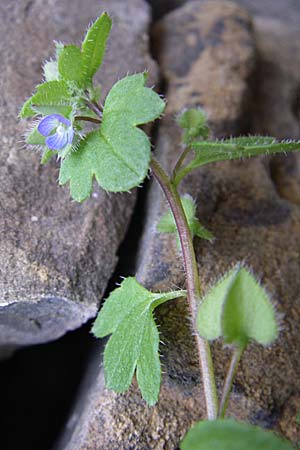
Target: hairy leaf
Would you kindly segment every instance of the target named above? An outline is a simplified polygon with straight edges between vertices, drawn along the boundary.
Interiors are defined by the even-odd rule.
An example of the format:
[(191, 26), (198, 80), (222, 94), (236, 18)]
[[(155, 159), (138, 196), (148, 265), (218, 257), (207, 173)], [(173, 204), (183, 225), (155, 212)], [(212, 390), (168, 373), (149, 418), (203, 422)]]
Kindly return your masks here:
[(177, 121), (180, 127), (184, 129), (185, 131), (183, 135), (183, 142), (188, 145), (194, 140), (198, 138), (207, 139), (210, 130), (207, 124), (207, 117), (204, 111), (200, 108), (192, 108), (185, 111), (178, 117)]
[(27, 134), (26, 139), (25, 137), (25, 142), (30, 145), (45, 145), (45, 136), (42, 136), (39, 132), (37, 128), (37, 126), (35, 126), (31, 132)]
[(278, 327), (274, 310), (268, 295), (251, 273), (242, 266), (237, 266), (226, 274), (208, 293), (204, 298), (198, 310), (197, 321), (198, 330), (201, 336), (210, 340), (223, 336), (226, 343), (245, 347), (249, 339), (253, 339), (259, 343), (265, 345), (269, 344), (277, 338), (278, 334)]
[[(199, 221), (196, 216), (196, 206), (194, 201), (192, 197), (188, 194), (181, 197), (182, 204), (188, 223), (190, 229), (193, 236), (197, 236), (204, 239), (211, 241), (215, 238), (214, 237), (211, 232), (204, 227)], [(178, 236), (175, 220), (171, 211), (170, 211), (163, 216), (157, 225), (157, 230), (162, 233), (177, 233)]]
[(238, 422), (232, 419), (221, 419), (210, 421), (202, 421), (195, 424), (187, 433), (180, 445), (180, 450), (270, 450), (293, 450), (292, 445), (287, 441), (277, 436), (273, 433), (264, 429), (244, 423)]
[(78, 201), (84, 200), (91, 194), (93, 175), (99, 184), (105, 190), (115, 192), (127, 191), (141, 183), (147, 174), (150, 158), (150, 143), (148, 138), (142, 130), (136, 128), (136, 126), (149, 122), (160, 116), (164, 108), (164, 101), (152, 90), (144, 86), (146, 78), (143, 73), (125, 78), (114, 85), (107, 97), (104, 108), (102, 122), (100, 130), (89, 134), (81, 143), (77, 151), (71, 153), (69, 157), (62, 162), (59, 181), (61, 185), (70, 180), (71, 196)]
[(45, 116), (53, 114), (58, 114), (62, 115), (67, 118), (71, 118), (70, 117), (72, 110), (72, 106), (60, 105), (53, 105), (55, 106), (47, 105), (48, 106), (39, 105), (41, 106), (35, 105), (31, 107), (36, 113), (37, 114)]
[(41, 164), (44, 165), (45, 165), (49, 162), (52, 157), (53, 156), (57, 154), (57, 151), (53, 151), (48, 149), (49, 148), (45, 148), (45, 149), (42, 156), (41, 160)]
[(139, 284), (135, 278), (131, 277), (124, 280), (119, 288), (115, 289), (110, 295), (100, 311), (92, 329), (95, 336), (100, 337), (112, 334), (106, 346), (104, 354), (104, 365), (106, 386), (117, 392), (125, 392), (129, 387), (136, 369), (137, 374), (137, 380), (143, 397), (150, 406), (157, 402), (160, 387), (161, 375), (160, 363), (158, 350), (159, 346), (159, 334), (153, 318), (153, 310), (160, 304), (172, 299), (184, 296), (186, 291), (178, 291), (166, 293), (155, 294), (149, 291)]
[(86, 35), (82, 45), (82, 57), (84, 72), (85, 76), (87, 80), (91, 80), (101, 65), (105, 50), (106, 42), (110, 32), (112, 23), (110, 17), (105, 13), (99, 17), (89, 29)]
[(58, 61), (58, 70), (60, 75), (62, 79), (69, 81), (74, 81), (80, 84), (84, 83), (84, 71), (83, 69), (84, 65), (82, 56), (80, 48), (74, 45), (66, 45), (60, 53)]
[(44, 64), (43, 69), (44, 75), (46, 82), (58, 80), (59, 79), (58, 62), (56, 61), (48, 61)]
[(194, 159), (177, 174), (175, 181), (177, 185), (186, 174), (199, 167), (214, 162), (245, 158), (262, 155), (270, 155), (278, 153), (297, 151), (300, 150), (300, 142), (294, 142), (290, 141), (282, 142), (277, 142), (274, 138), (257, 136), (247, 137), (233, 138), (222, 141), (210, 141), (192, 142), (190, 145), (194, 152)]
[(32, 106), (34, 105), (37, 107), (70, 106), (70, 96), (67, 83), (62, 80), (60, 81), (50, 81), (37, 86), (37, 92), (30, 97), (24, 104), (20, 112), (20, 117), (23, 118), (34, 116), (36, 113)]

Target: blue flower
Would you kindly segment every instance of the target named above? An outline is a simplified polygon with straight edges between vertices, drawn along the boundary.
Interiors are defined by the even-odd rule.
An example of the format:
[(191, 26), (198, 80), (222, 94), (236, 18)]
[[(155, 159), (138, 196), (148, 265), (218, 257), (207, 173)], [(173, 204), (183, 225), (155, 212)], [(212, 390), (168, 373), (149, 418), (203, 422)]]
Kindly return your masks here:
[(50, 150), (61, 150), (68, 145), (72, 143), (74, 135), (74, 131), (71, 124), (71, 121), (59, 114), (53, 114), (46, 117), (41, 120), (38, 126), (38, 130), (40, 134), (46, 137), (45, 143)]

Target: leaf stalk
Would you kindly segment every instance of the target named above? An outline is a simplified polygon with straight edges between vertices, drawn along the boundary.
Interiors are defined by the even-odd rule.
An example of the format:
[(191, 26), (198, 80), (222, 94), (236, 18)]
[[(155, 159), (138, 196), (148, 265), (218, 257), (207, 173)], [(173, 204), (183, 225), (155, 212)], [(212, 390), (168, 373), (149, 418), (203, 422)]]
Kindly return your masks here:
[(219, 409), (218, 417), (223, 418), (225, 417), (226, 412), (230, 395), (232, 388), (234, 379), (237, 371), (238, 365), (242, 356), (244, 350), (244, 346), (236, 346), (234, 349), (229, 368), (225, 381)]

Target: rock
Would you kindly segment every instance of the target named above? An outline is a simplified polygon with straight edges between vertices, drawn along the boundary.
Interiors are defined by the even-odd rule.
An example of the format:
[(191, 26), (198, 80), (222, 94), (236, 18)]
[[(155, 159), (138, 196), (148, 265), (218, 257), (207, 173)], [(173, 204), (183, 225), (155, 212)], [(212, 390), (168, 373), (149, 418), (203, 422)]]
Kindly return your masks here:
[[(300, 139), (300, 33), (298, 28), (294, 27), (280, 18), (276, 19), (265, 18), (261, 16), (256, 16), (254, 21), (256, 38), (258, 50), (258, 63), (253, 85), (255, 100), (254, 118), (252, 128), (254, 133), (273, 135), (280, 139)], [(300, 204), (300, 154), (295, 154), (287, 159), (284, 155), (272, 159), (271, 167), (271, 175), (280, 196), (295, 204)]]
[(130, 72), (138, 71), (150, 66), (153, 78), (155, 71), (148, 54), (146, 33), (149, 20), (149, 12), (142, 0), (133, 0), (129, 3), (115, 0), (108, 2), (87, 0), (83, 9), (81, 1), (30, 0), (7, 3), (0, 6), (1, 61), (0, 136), (1, 144), (0, 181), (1, 185), (0, 202), (0, 346), (4, 354), (19, 346), (40, 343), (56, 339), (67, 331), (78, 327), (96, 314), (98, 305), (118, 261), (117, 252), (126, 231), (135, 202), (135, 194), (110, 195), (96, 188), (90, 200), (81, 205), (70, 200), (69, 187), (57, 187), (58, 167), (55, 161), (44, 167), (40, 166), (39, 155), (24, 147), (21, 136), (27, 125), (25, 121), (19, 123), (17, 116), (22, 103), (41, 79), (41, 66), (44, 59), (50, 58), (54, 50), (53, 39), (69, 43), (78, 42), (85, 32), (87, 25), (105, 9), (113, 16), (114, 29), (108, 45), (107, 57), (99, 77), (105, 93), (115, 81)]
[(160, 19), (163, 16), (167, 13), (177, 8), (186, 2), (186, 0), (162, 0), (164, 1), (158, 0), (146, 0), (151, 4), (153, 11), (153, 16), (154, 20)]
[[(157, 24), (153, 34), (160, 37), (154, 41), (154, 49), (166, 79), (169, 100), (168, 105), (168, 111), (170, 116), (181, 111), (184, 107), (191, 107), (195, 105), (205, 106), (208, 113), (214, 124), (214, 132), (220, 136), (241, 132), (248, 128), (249, 118), (244, 114), (245, 108), (249, 108), (249, 87), (247, 83), (254, 67), (254, 44), (252, 38), (251, 23), (246, 12), (227, 2), (222, 5), (224, 12), (220, 14), (220, 2), (212, 1), (209, 9), (206, 2), (191, 2), (170, 14), (167, 19)], [(208, 77), (210, 81), (209, 89), (203, 87)], [(174, 52), (182, 56), (174, 58)], [(175, 21), (176, 29), (171, 21)]]
[[(299, 393), (298, 378), (299, 370), (299, 281), (300, 215), (294, 201), (278, 193), (278, 187), (274, 184), (269, 160), (258, 158), (245, 162), (227, 162), (205, 167), (188, 177), (182, 186), (182, 192), (189, 192), (197, 200), (199, 220), (217, 237), (213, 245), (200, 240), (195, 241), (203, 292), (222, 274), (238, 261), (244, 261), (262, 280), (272, 294), (279, 314), (284, 316), (280, 338), (272, 348), (263, 348), (251, 344), (242, 360), (229, 410), (234, 417), (245, 418), (259, 425), (280, 430), (297, 442), (294, 429), (289, 432), (282, 427), (281, 415), (282, 407)], [(168, 113), (159, 132), (158, 151), (166, 168), (175, 162), (179, 149), (179, 138), (173, 117), (184, 106), (202, 105), (207, 112), (215, 135), (221, 137), (253, 130), (262, 126), (262, 117), (267, 118), (276, 95), (280, 97), (283, 114), (277, 116), (273, 134), (279, 138), (284, 134), (290, 138), (295, 120), (286, 121), (286, 111), (291, 111), (292, 87), (296, 86), (292, 73), (296, 76), (296, 68), (291, 61), (290, 69), (279, 69), (279, 49), (276, 59), (265, 51), (276, 68), (273, 73), (283, 73), (289, 84), (279, 93), (279, 82), (269, 81), (266, 97), (272, 99), (264, 110), (264, 99), (252, 98), (249, 88), (256, 79), (257, 89), (263, 91), (266, 85), (256, 77), (259, 69), (253, 71), (255, 58), (255, 48), (247, 15), (231, 3), (210, 1), (206, 2), (191, 2), (170, 14), (158, 25), (160, 44), (160, 61), (168, 87)], [(162, 348), (165, 377), (161, 395), (164, 399), (166, 385), (172, 385), (194, 399), (199, 398), (198, 369), (192, 341), (190, 341), (186, 307), (184, 301), (162, 306), (159, 312), (161, 339), (167, 344)], [(164, 290), (183, 284), (183, 274), (174, 239), (153, 233), (153, 220), (162, 215), (166, 208), (157, 188), (153, 186), (148, 205), (149, 214), (141, 250), (141, 262), (140, 279), (151, 288)], [(220, 344), (214, 344), (214, 356), (219, 390), (222, 385), (230, 353), (223, 351)], [(204, 44), (195, 39), (194, 20), (202, 10), (205, 18), (201, 28)], [(220, 52), (215, 48), (210, 27), (220, 30)], [(265, 112), (251, 121), (254, 110), (251, 105), (253, 101)], [(198, 417), (204, 412), (201, 403), (198, 407)], [(293, 416), (287, 416), (286, 408), (284, 421), (293, 420)], [(183, 429), (195, 419), (188, 417)], [(274, 48), (281, 45), (278, 38), (273, 44)], [(273, 122), (269, 115), (269, 131)], [(248, 115), (248, 124), (243, 118)], [(263, 81), (269, 77), (265, 73)], [(294, 160), (292, 155), (286, 159)]]
[[(300, 16), (300, 5), (298, 0), (285, 0), (284, 2), (281, 0), (235, 0), (234, 2), (242, 6), (246, 9), (254, 16), (260, 16), (266, 18), (274, 18), (279, 19), (291, 27), (298, 28)], [(152, 6), (154, 14), (154, 18), (158, 18), (188, 2), (194, 1), (198, 3), (205, 1), (206, 0), (147, 0)]]
[(286, 0), (283, 2), (280, 0), (235, 0), (235, 2), (244, 7), (249, 11), (254, 18), (258, 17), (262, 17), (268, 19), (275, 19), (279, 20), (287, 25), (291, 28), (292, 27), (298, 28), (299, 24), (300, 16), (300, 3), (296, 0)]
[[(300, 3), (296, 0), (288, 0), (284, 1), (276, 0), (235, 0), (235, 2), (246, 8), (253, 16), (254, 28), (257, 52), (256, 74), (252, 83), (254, 102), (253, 123), (247, 131), (254, 133), (275, 136), (279, 139), (300, 139), (300, 57), (300, 34), (299, 30), (300, 10)], [(300, 204), (300, 156), (295, 153), (292, 157), (278, 156), (273, 158), (270, 167), (272, 178), (280, 196), (296, 204)], [(193, 1), (199, 4), (206, 0), (170, 0), (162, 2), (151, 0), (155, 13), (155, 17), (163, 15), (168, 11), (177, 8), (184, 3)]]
[[(216, 133), (223, 135), (238, 133), (245, 122), (243, 118), (249, 107), (249, 90), (247, 81), (253, 71), (255, 55), (249, 16), (235, 4), (212, 1), (202, 5), (188, 5), (169, 15), (160, 23), (154, 33), (160, 40), (156, 47), (160, 50), (159, 61), (168, 86), (168, 105), (166, 114), (158, 132), (157, 152), (164, 164), (174, 162), (180, 150), (180, 134), (174, 120), (174, 115), (187, 105), (203, 105), (208, 111), (211, 123)], [(190, 330), (185, 301), (181, 300), (161, 307), (157, 314), (160, 326), (161, 338), (165, 345), (161, 346), (163, 370), (163, 381), (159, 403), (154, 408), (148, 408), (142, 399), (135, 383), (125, 395), (118, 395), (105, 389), (102, 369), (98, 369), (102, 348), (94, 359), (90, 375), (85, 381), (82, 390), (70, 419), (70, 429), (66, 431), (56, 450), (140, 449), (174, 450), (191, 424), (204, 414), (204, 404), (202, 390), (199, 380), (198, 362)], [(155, 183), (150, 190), (147, 206), (146, 222), (139, 253), (137, 276), (142, 283), (153, 290), (168, 290), (184, 283), (181, 259), (174, 239), (167, 235), (155, 234), (155, 224), (166, 208), (165, 201)], [(221, 165), (195, 174), (184, 187), (198, 199), (201, 212), (206, 212), (203, 221), (210, 225), (223, 190), (231, 188), (228, 179), (231, 170), (239, 171), (239, 166)], [(231, 409), (236, 417), (246, 420), (257, 404), (249, 395), (235, 391), (231, 405)], [(205, 255), (209, 268), (202, 267), (201, 247), (197, 245), (205, 286), (212, 280), (211, 264), (217, 265), (223, 269), (228, 266), (227, 258), (219, 254), (218, 240), (214, 258), (210, 259), (211, 246), (205, 244)], [(237, 258), (244, 258), (248, 251), (240, 244)], [(243, 175), (235, 181), (235, 189), (243, 189)], [(214, 96), (222, 92), (222, 104), (220, 108)], [(226, 241), (227, 248), (231, 249), (232, 241)], [(220, 239), (219, 228), (212, 226), (213, 231), (217, 231)], [(233, 229), (229, 220), (228, 229)], [(261, 168), (260, 161), (255, 164)], [(189, 27), (189, 32), (183, 27)]]

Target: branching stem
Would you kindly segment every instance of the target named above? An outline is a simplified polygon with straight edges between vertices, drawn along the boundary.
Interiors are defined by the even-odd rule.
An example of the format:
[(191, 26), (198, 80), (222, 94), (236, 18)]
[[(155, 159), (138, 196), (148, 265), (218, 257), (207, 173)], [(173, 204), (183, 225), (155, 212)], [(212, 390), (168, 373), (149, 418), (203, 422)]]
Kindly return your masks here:
[(232, 388), (234, 377), (235, 377), (239, 362), (243, 353), (244, 349), (244, 348), (240, 346), (236, 346), (234, 350), (231, 360), (230, 366), (225, 380), (224, 385), (222, 396), (220, 404), (219, 412), (218, 416), (221, 418), (224, 418), (226, 413), (229, 398)]
[(101, 118), (102, 118), (102, 111), (100, 106), (95, 102), (90, 101), (86, 100), (86, 104), (95, 114)]
[(176, 188), (172, 183), (164, 170), (156, 159), (152, 156), (151, 165), (153, 175), (161, 187), (166, 197), (172, 211), (179, 235), (183, 256), (185, 271), (189, 306), (192, 319), (200, 362), (200, 366), (204, 388), (207, 412), (207, 417), (211, 420), (216, 419), (218, 411), (218, 404), (217, 393), (210, 347), (209, 342), (200, 337), (197, 330), (196, 321), (197, 311), (201, 296), (200, 281), (194, 248), (190, 231), (178, 192)]
[(179, 157), (174, 167), (172, 175), (171, 181), (174, 185), (174, 182), (176, 178), (177, 173), (178, 173), (185, 159), (191, 150), (189, 147), (185, 147), (185, 148)]

